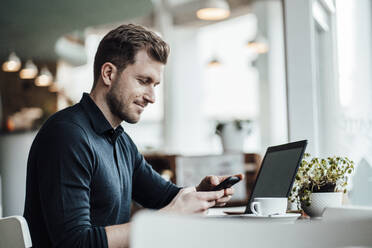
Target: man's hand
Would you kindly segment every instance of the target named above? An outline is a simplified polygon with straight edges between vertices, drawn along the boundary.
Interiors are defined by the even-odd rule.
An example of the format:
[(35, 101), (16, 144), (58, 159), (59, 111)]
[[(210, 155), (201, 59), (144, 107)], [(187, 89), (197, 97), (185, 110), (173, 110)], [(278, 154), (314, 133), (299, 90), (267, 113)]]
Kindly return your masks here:
[(181, 189), (179, 193), (175, 197), (170, 204), (169, 204), (164, 208), (160, 211), (175, 212), (185, 214), (199, 213), (203, 212), (211, 207), (215, 206), (218, 200), (224, 196), (224, 190), (217, 191), (203, 192), (197, 192), (194, 187), (187, 188)]
[[(197, 191), (210, 191), (216, 186), (230, 176), (206, 176), (196, 188)], [(216, 206), (224, 206), (231, 198), (231, 197), (234, 193), (234, 189), (232, 188), (228, 188), (224, 190), (224, 196), (216, 201)], [(233, 175), (237, 177), (238, 177), (242, 180), (245, 176), (242, 174), (236, 174), (238, 175)]]

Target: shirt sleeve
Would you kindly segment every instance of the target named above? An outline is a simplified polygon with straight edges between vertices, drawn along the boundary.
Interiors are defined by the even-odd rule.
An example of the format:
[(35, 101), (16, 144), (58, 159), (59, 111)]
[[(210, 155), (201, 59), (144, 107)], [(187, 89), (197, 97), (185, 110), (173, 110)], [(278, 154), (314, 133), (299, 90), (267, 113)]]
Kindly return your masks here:
[(140, 154), (137, 148), (134, 143), (130, 139), (133, 149), (134, 164), (133, 181), (133, 188), (132, 195), (133, 199), (144, 207), (149, 208), (155, 209), (159, 209), (164, 207), (170, 203), (172, 199), (176, 196), (180, 189), (174, 184), (162, 178), (157, 172), (153, 170), (151, 166), (147, 163), (142, 154)]
[(90, 184), (94, 171), (94, 155), (91, 149), (87, 135), (81, 127), (76, 124), (65, 122), (60, 122), (46, 129), (41, 138), (42, 145), (38, 153), (38, 178), (41, 206), (42, 212), (53, 247), (108, 247), (106, 233), (104, 227), (92, 226), (90, 219)]

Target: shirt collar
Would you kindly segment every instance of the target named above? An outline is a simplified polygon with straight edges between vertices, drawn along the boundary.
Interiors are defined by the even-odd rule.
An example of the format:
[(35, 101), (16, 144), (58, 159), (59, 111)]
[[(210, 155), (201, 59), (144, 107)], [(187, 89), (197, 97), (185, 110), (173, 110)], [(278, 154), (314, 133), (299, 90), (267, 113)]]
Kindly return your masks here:
[(106, 133), (112, 138), (116, 139), (123, 131), (121, 124), (115, 131), (102, 112), (95, 103), (92, 99), (88, 93), (84, 93), (81, 100), (80, 99), (80, 103), (87, 114), (89, 118), (91, 124), (96, 133), (101, 134)]

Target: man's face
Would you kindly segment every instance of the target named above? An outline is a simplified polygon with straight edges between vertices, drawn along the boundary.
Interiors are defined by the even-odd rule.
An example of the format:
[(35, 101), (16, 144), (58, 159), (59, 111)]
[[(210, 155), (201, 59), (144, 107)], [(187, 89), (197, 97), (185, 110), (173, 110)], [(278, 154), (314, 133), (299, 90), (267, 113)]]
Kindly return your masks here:
[(161, 63), (150, 58), (145, 50), (140, 50), (136, 55), (134, 64), (129, 65), (120, 73), (118, 73), (117, 78), (113, 83), (109, 91), (106, 96), (106, 100), (112, 114), (120, 119), (130, 123), (135, 123), (139, 121), (141, 114), (148, 103), (155, 103), (154, 87), (160, 83), (164, 68), (164, 64)]

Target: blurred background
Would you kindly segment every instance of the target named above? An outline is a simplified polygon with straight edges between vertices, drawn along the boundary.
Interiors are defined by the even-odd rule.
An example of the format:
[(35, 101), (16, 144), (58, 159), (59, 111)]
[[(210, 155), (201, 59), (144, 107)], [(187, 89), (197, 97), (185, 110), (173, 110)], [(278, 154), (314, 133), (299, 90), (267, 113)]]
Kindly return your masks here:
[(112, 0), (108, 2), (92, 0), (50, 2), (45, 0), (35, 1), (5, 1), (0, 11), (0, 60), (2, 67), (0, 71), (0, 203), (3, 207), (3, 216), (23, 213), (27, 157), (32, 141), (43, 122), (56, 111), (79, 102), (83, 92), (89, 92), (93, 82), (93, 60), (99, 42), (108, 31), (124, 23), (141, 24), (157, 32), (172, 48), (166, 69), (164, 80), (157, 89), (157, 102), (146, 109), (139, 123), (132, 125), (123, 122), (123, 126), (149, 161), (166, 178), (180, 184), (193, 183), (185, 179), (194, 176), (196, 181), (205, 173), (247, 172), (246, 184), (241, 190), (240, 200), (245, 200), (258, 170), (262, 156), (268, 146), (304, 139), (309, 139), (308, 152), (315, 156), (349, 156), (358, 166), (351, 184), (350, 202), (362, 205), (372, 205), (366, 194), (372, 187), (372, 93), (371, 2), (367, 0), (138, 0)]

